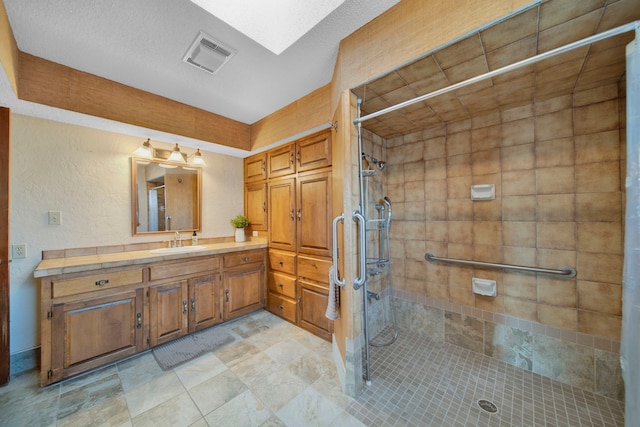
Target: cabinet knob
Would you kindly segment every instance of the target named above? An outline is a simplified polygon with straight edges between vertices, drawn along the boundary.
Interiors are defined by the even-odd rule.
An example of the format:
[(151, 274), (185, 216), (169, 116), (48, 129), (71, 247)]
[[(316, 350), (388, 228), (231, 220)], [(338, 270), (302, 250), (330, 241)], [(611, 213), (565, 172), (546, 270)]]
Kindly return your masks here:
[(245, 262), (249, 261), (251, 259), (248, 257), (242, 257), (242, 261)]
[(109, 282), (109, 280), (107, 279), (103, 279), (95, 282), (95, 285), (98, 286), (103, 286), (108, 284)]
[(281, 267), (285, 264), (284, 263), (281, 259), (278, 263)]
[(191, 311), (194, 312), (195, 312), (196, 308), (195, 303), (195, 298), (192, 298), (191, 301)]
[(137, 313), (136, 316), (137, 320), (136, 327), (137, 329), (141, 329), (142, 325), (142, 313)]
[(185, 300), (183, 300), (183, 311), (181, 312), (184, 314), (182, 315), (187, 314), (187, 301)]
[(283, 288), (284, 285), (282, 283), (278, 283), (277, 286), (281, 288)]
[(227, 288), (225, 291), (225, 302), (229, 302), (229, 291)]
[(278, 307), (281, 311), (282, 310), (284, 309), (283, 305), (279, 305)]

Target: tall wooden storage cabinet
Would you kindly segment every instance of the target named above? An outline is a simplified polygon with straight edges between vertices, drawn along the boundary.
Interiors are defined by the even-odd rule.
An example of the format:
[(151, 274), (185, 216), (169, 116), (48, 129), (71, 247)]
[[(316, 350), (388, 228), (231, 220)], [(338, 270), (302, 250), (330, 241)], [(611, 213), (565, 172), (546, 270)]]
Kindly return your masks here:
[[(267, 217), (269, 244), (267, 283), (267, 308), (272, 312), (330, 341), (334, 325), (324, 316), (328, 299), (328, 271), (331, 261), (332, 240), (331, 227), (332, 222), (331, 175), (331, 130), (326, 130), (270, 150), (266, 153)], [(258, 162), (252, 157), (245, 160), (245, 171), (249, 168), (246, 164)], [(250, 192), (253, 184), (247, 183), (245, 189)], [(251, 212), (254, 208), (249, 206), (244, 211)]]

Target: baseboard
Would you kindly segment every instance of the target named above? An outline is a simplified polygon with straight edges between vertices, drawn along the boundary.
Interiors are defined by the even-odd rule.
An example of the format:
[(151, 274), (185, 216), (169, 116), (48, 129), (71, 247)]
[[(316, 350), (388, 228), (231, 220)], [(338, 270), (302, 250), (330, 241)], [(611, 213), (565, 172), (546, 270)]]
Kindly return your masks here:
[(345, 384), (346, 372), (346, 368), (343, 362), (343, 360), (338, 347), (336, 343), (336, 338), (334, 334), (332, 337), (332, 353), (334, 362), (336, 369), (343, 391), (345, 390), (346, 382)]
[(20, 374), (24, 372), (39, 368), (40, 364), (40, 346), (32, 349), (27, 350), (10, 355), (10, 375), (12, 376)]

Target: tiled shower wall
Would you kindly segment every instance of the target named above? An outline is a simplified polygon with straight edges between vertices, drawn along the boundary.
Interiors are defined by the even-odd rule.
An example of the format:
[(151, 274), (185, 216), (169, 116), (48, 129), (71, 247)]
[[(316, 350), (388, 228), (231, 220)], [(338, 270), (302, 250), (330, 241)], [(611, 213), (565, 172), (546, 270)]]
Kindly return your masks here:
[[(392, 247), (393, 279), (400, 326), (421, 330), (452, 342), (556, 379), (620, 399), (623, 391), (617, 352), (620, 340), (623, 248), (624, 178), (624, 93), (616, 83), (384, 141), (372, 134), (365, 134), (365, 146), (374, 152), (379, 143), (385, 147), (382, 157), (389, 164), (384, 172), (385, 191), (393, 203)], [(569, 264), (578, 270), (574, 280), (539, 274), (483, 270), (424, 262), (425, 251), (439, 256), (556, 269)], [(471, 277), (497, 280), (497, 297), (476, 296), (471, 290)], [(470, 201), (470, 186), (476, 184), (496, 184), (496, 199), (491, 201)], [(386, 312), (372, 309), (373, 315)]]

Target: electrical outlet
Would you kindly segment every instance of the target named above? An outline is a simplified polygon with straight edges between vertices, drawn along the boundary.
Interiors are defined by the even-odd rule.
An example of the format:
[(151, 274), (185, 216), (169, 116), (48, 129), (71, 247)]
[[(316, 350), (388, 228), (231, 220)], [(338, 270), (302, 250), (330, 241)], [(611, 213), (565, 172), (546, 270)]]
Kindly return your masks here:
[(12, 247), (12, 258), (15, 259), (22, 258), (26, 258), (27, 256), (27, 251), (26, 244), (13, 244)]
[(61, 217), (61, 212), (59, 211), (49, 211), (48, 215), (48, 219), (49, 225), (61, 225), (62, 222)]

